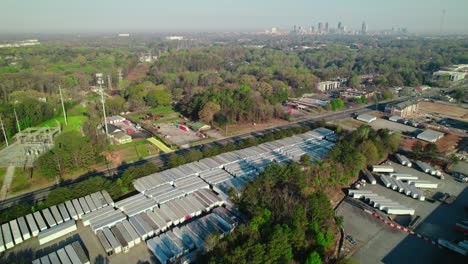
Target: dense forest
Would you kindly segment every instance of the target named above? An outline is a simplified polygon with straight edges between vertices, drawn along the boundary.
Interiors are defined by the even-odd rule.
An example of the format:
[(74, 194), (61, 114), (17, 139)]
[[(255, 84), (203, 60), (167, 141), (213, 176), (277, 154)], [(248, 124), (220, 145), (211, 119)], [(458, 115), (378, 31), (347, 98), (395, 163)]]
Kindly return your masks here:
[(342, 186), (347, 186), (351, 180), (364, 168), (386, 158), (388, 154), (395, 152), (398, 148), (399, 134), (393, 133), (387, 130), (374, 130), (368, 126), (361, 126), (357, 131), (343, 136), (344, 140), (338, 142), (326, 159), (312, 163), (307, 156), (303, 156), (299, 165), (294, 162), (282, 167), (276, 164), (271, 165), (252, 182), (248, 183), (240, 198), (233, 197), (242, 213), (247, 217), (247, 222), (239, 225), (233, 233), (222, 239), (215, 235), (207, 239), (208, 248), (203, 261), (214, 263), (286, 263), (293, 261), (300, 263), (315, 263), (330, 262), (335, 248), (337, 229), (343, 219), (335, 219), (330, 199), (332, 193), (335, 198)]

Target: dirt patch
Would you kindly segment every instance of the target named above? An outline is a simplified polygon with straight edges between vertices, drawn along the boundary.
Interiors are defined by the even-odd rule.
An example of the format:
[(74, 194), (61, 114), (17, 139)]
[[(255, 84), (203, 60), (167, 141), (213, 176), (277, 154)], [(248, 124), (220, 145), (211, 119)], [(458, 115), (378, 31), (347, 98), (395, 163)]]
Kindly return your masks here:
[[(450, 134), (446, 134), (443, 138), (439, 140), (435, 143), (439, 148), (440, 152), (443, 154), (447, 154), (451, 153), (455, 151), (458, 145), (462, 140), (462, 138), (456, 135)], [(404, 138), (400, 140), (400, 147), (405, 150), (407, 151), (411, 151), (411, 150), (414, 145), (419, 140), (417, 139), (412, 139)], [(428, 142), (420, 141), (424, 147)]]
[(428, 102), (421, 102), (419, 107), (419, 111), (421, 112), (430, 113), (440, 113), (441, 115), (450, 116), (458, 118), (462, 118), (464, 119), (468, 118), (468, 109), (452, 105), (448, 105), (444, 104)]
[(130, 70), (125, 79), (131, 81), (141, 81), (147, 74), (151, 66), (152, 65), (146, 64), (138, 64), (137, 66)]

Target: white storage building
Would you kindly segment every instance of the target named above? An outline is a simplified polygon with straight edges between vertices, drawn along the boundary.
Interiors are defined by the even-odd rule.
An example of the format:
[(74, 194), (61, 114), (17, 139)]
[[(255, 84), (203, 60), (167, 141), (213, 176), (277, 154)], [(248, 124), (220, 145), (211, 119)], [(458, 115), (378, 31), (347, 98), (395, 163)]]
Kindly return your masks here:
[(360, 114), (362, 115), (358, 115), (356, 119), (367, 123), (370, 123), (377, 120), (377, 117), (367, 114)]

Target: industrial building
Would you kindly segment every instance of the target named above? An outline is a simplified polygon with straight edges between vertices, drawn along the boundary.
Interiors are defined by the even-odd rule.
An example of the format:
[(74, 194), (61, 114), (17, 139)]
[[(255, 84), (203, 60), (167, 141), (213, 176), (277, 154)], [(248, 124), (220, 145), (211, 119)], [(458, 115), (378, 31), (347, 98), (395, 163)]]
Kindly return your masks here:
[(441, 70), (433, 73), (433, 78), (437, 80), (447, 78), (447, 80), (452, 81), (459, 81), (464, 79), (466, 75), (466, 72), (446, 71)]
[(388, 104), (385, 108), (385, 112), (393, 116), (398, 116), (402, 118), (407, 118), (413, 116), (417, 114), (419, 110), (419, 102), (415, 101), (405, 101), (395, 104)]
[(425, 141), (433, 143), (440, 139), (444, 136), (444, 133), (436, 131), (429, 129), (428, 129), (423, 132), (417, 135), (417, 138)]
[(377, 117), (367, 114), (361, 114), (356, 117), (357, 120), (362, 121), (368, 123), (370, 123), (378, 119), (377, 118)]
[(323, 81), (325, 82), (321, 82), (317, 83), (316, 88), (318, 90), (324, 92), (326, 91), (338, 89), (340, 86), (340, 82), (338, 81)]

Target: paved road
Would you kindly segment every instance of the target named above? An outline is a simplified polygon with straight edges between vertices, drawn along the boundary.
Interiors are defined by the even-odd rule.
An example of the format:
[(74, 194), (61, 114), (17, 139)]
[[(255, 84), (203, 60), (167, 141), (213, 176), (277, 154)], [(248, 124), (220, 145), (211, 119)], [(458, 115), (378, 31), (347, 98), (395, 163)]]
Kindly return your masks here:
[[(182, 154), (193, 149), (201, 149), (207, 146), (225, 145), (225, 144), (238, 142), (240, 140), (251, 137), (259, 137), (266, 133), (272, 132), (295, 127), (306, 125), (322, 120), (329, 121), (349, 117), (351, 113), (357, 112), (359, 114), (371, 111), (376, 109), (375, 103), (374, 105), (364, 106), (360, 108), (350, 109), (334, 113), (323, 114), (306, 120), (294, 122), (288, 124), (253, 132), (243, 134), (210, 142), (189, 148), (179, 150), (173, 153)], [(140, 165), (149, 162), (151, 162), (158, 166), (162, 166), (167, 162), (169, 157), (172, 153), (168, 153), (147, 158), (131, 163), (110, 168), (104, 171), (98, 171), (90, 172), (82, 176), (77, 179), (63, 182), (59, 185), (60, 187), (73, 185), (86, 179), (97, 176), (114, 177), (118, 175), (131, 166)], [(0, 210), (10, 207), (21, 202), (39, 201), (44, 199), (50, 191), (58, 187), (59, 186), (55, 185), (38, 190), (16, 196), (0, 201)], [(378, 109), (383, 109), (388, 102), (378, 103)], [(404, 101), (402, 99), (392, 102)]]

